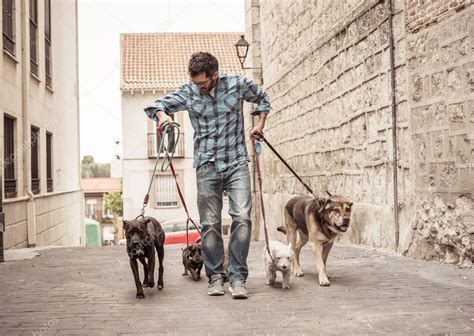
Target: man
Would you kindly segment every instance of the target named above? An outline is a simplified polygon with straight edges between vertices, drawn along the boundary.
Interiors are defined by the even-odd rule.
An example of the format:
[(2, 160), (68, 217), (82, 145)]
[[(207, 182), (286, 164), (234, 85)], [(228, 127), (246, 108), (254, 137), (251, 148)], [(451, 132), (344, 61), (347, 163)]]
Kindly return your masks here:
[[(257, 132), (262, 132), (265, 124), (266, 117), (271, 107), (268, 96), (261, 88), (243, 76), (227, 75), (218, 72), (218, 61), (212, 54), (199, 52), (192, 55), (188, 67), (190, 82), (182, 86), (175, 92), (155, 101), (153, 105), (144, 110), (151, 119), (158, 121), (158, 128), (172, 120), (169, 114), (187, 109), (194, 131), (194, 160), (193, 165), (196, 169), (198, 195), (197, 200), (202, 230), (202, 244), (206, 275), (209, 279), (208, 294), (212, 296), (224, 295), (224, 282), (230, 279), (230, 289), (233, 298), (248, 298), (245, 284), (248, 274), (247, 258), (251, 233), (251, 189), (248, 156), (245, 143), (243, 111), (243, 100), (258, 104), (252, 115), (259, 115), (259, 122), (250, 132), (251, 138)], [(229, 197), (229, 213), (232, 218), (229, 244), (228, 263), (228, 274), (223, 270), (224, 252), (221, 228), (221, 214), (224, 190)]]

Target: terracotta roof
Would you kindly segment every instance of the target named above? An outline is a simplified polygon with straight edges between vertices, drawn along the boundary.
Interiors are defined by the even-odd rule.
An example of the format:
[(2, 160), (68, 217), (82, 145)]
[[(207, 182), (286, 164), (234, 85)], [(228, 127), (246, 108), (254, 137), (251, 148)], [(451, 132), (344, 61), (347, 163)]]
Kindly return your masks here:
[(194, 52), (202, 51), (209, 52), (216, 56), (219, 61), (219, 70), (229, 74), (242, 74), (243, 72), (236, 54), (235, 45), (242, 33), (148, 33), (144, 34), (121, 34), (121, 90), (165, 90), (174, 89), (184, 83), (188, 79), (187, 68), (190, 57)]
[(122, 178), (81, 178), (81, 184), (83, 189), (85, 193), (101, 193), (118, 191), (119, 193), (122, 189)]

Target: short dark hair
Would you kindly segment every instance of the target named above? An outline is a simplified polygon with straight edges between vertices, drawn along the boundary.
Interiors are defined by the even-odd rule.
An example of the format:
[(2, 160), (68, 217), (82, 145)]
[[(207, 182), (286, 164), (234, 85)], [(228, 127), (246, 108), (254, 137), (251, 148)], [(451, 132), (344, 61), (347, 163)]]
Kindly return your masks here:
[(211, 77), (218, 69), (218, 61), (216, 57), (209, 53), (205, 52), (199, 52), (192, 54), (190, 61), (189, 60), (188, 70), (191, 77), (194, 77), (202, 73), (206, 73), (206, 77)]

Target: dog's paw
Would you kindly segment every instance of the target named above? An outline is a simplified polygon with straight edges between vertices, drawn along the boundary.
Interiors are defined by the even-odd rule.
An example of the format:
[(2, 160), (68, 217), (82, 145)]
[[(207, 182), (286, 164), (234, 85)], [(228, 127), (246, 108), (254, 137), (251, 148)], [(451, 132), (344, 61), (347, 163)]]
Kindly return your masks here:
[(136, 297), (137, 299), (141, 299), (145, 298), (145, 296), (143, 292), (137, 292)]
[(183, 273), (182, 276), (187, 276), (188, 274), (187, 273)]
[(300, 270), (295, 270), (294, 273), (295, 277), (302, 277), (304, 276), (304, 272), (303, 272)]
[(155, 282), (153, 281), (148, 281), (148, 286), (149, 288), (153, 288), (155, 286)]
[(289, 289), (292, 287), (287, 283), (282, 283), (282, 289)]
[(160, 282), (162, 283), (158, 282), (157, 289), (160, 290), (164, 288), (164, 286), (162, 282)]
[(320, 286), (330, 286), (330, 283), (328, 279), (326, 278), (324, 279), (320, 279), (319, 282)]

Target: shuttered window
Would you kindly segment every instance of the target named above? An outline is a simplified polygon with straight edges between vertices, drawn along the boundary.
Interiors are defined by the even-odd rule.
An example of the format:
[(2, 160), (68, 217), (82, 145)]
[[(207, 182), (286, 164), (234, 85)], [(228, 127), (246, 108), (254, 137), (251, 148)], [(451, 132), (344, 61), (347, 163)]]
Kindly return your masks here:
[(178, 194), (173, 176), (171, 175), (158, 175), (155, 177), (156, 189), (156, 207), (178, 207)]
[(37, 43), (38, 19), (38, 15), (37, 0), (30, 0), (29, 18), (30, 32), (30, 72), (36, 76), (38, 76), (38, 52)]
[(15, 39), (14, 32), (15, 22), (14, 17), (15, 19), (14, 12), (14, 0), (3, 0), (2, 4), (2, 9), (3, 13), (2, 17), (3, 37), (3, 49), (11, 55), (15, 55)]
[(16, 164), (15, 147), (15, 119), (5, 116), (4, 119), (4, 161), (3, 163), (4, 175), (5, 198), (13, 197), (17, 197), (17, 184), (15, 164)]
[(39, 128), (32, 126), (31, 129), (31, 183), (32, 193), (36, 194), (40, 193), (40, 187), (39, 164), (39, 149), (40, 133)]

